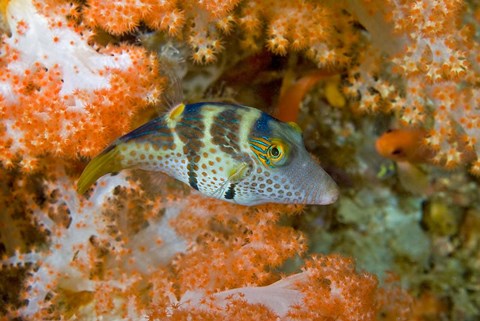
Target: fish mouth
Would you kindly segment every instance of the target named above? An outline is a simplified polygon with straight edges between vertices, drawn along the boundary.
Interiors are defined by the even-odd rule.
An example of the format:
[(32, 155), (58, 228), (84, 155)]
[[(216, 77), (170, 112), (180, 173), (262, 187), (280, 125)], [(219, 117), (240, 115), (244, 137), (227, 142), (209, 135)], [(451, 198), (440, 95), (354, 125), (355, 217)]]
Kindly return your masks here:
[(339, 198), (339, 192), (337, 184), (335, 182), (326, 171), (317, 164), (314, 160), (309, 158), (294, 168), (292, 168), (291, 178), (291, 182), (302, 193), (302, 197), (297, 201), (300, 203), (315, 205), (325, 205), (334, 203)]
[(321, 184), (323, 188), (317, 188), (319, 189), (312, 188), (313, 193), (308, 193), (306, 197), (306, 203), (309, 204), (325, 205), (335, 203), (339, 196), (339, 191), (337, 185), (331, 177), (325, 172), (325, 177), (323, 178), (324, 182)]

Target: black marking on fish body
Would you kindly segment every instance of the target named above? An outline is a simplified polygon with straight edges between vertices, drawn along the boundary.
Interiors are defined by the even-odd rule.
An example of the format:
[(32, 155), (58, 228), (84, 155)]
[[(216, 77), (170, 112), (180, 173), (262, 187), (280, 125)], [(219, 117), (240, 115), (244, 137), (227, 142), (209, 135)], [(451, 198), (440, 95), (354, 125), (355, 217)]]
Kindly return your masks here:
[(225, 199), (234, 199), (236, 192), (235, 193), (235, 188), (237, 184), (235, 183), (233, 183), (229, 185), (228, 189), (224, 195)]
[(213, 119), (210, 129), (210, 133), (212, 137), (212, 144), (219, 147), (221, 151), (236, 159), (240, 156), (238, 154), (240, 150), (239, 140), (241, 115), (239, 114), (237, 109), (230, 107), (225, 107), (224, 110), (217, 114)]
[(183, 153), (187, 160), (187, 170), (188, 182), (191, 187), (197, 190), (199, 190), (197, 177), (198, 165), (200, 158), (200, 153), (201, 149), (204, 144), (203, 141), (205, 129), (204, 119), (202, 111), (201, 104), (196, 105), (187, 105), (183, 113), (180, 121), (176, 123), (174, 130), (177, 134), (179, 138), (183, 143)]
[(188, 175), (189, 181), (190, 186), (198, 191), (199, 189), (198, 187), (197, 174), (194, 168), (194, 164), (193, 163), (189, 163), (187, 167), (188, 171)]

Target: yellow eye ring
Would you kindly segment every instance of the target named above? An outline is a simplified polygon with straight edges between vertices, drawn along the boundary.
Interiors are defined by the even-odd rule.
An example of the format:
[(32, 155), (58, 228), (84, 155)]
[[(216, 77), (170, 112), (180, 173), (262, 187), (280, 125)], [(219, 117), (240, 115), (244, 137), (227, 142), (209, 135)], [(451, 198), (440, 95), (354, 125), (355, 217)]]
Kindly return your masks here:
[(289, 152), (289, 146), (282, 140), (278, 138), (270, 139), (263, 137), (254, 137), (249, 140), (250, 144), (250, 148), (260, 162), (266, 167), (273, 167), (280, 166), (284, 165), (287, 161)]
[(286, 146), (282, 141), (275, 139), (276, 140), (272, 140), (272, 144), (268, 147), (266, 155), (270, 161), (271, 165), (281, 165), (285, 162), (287, 149), (286, 151)]
[(273, 144), (269, 146), (267, 153), (268, 157), (272, 158), (273, 159), (278, 159), (282, 157), (283, 157), (283, 148), (274, 144)]

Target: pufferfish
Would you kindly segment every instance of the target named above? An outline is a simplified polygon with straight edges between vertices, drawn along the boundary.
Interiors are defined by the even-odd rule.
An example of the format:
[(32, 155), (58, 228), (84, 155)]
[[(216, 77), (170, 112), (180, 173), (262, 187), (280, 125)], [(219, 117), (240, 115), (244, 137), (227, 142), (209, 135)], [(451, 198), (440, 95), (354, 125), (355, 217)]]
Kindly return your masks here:
[(77, 183), (78, 192), (82, 194), (99, 178), (106, 174), (129, 168), (137, 168), (149, 171), (160, 171), (181, 181), (207, 196), (243, 205), (255, 205), (265, 203), (282, 203), (331, 204), (338, 198), (338, 188), (332, 178), (319, 166), (305, 149), (300, 128), (294, 123), (284, 123), (257, 109), (240, 105), (220, 103), (197, 103), (193, 104), (179, 104), (163, 116), (152, 120), (116, 140), (88, 164)]

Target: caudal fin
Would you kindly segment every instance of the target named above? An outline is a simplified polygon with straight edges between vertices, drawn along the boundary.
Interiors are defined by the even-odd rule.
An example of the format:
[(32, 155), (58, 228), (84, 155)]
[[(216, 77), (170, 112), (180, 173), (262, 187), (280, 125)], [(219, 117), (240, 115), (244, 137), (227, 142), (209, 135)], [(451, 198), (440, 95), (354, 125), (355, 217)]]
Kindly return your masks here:
[(77, 183), (77, 190), (79, 194), (84, 194), (96, 180), (106, 174), (119, 171), (123, 168), (119, 160), (119, 149), (117, 146), (113, 146), (113, 148), (109, 148), (91, 160), (84, 170), (79, 179)]

